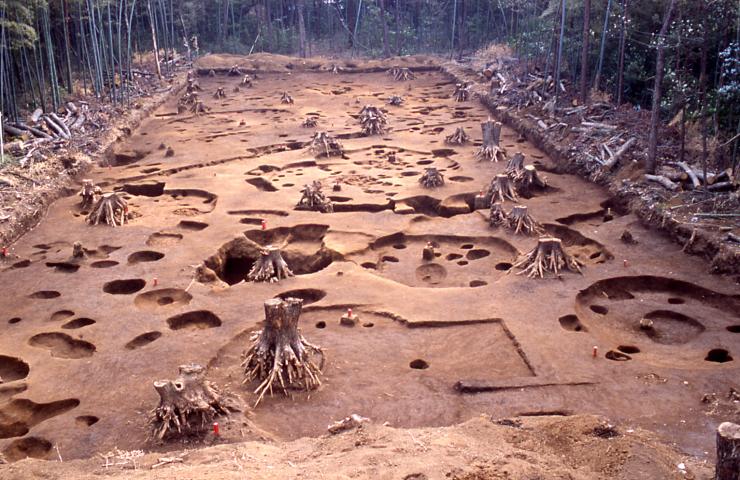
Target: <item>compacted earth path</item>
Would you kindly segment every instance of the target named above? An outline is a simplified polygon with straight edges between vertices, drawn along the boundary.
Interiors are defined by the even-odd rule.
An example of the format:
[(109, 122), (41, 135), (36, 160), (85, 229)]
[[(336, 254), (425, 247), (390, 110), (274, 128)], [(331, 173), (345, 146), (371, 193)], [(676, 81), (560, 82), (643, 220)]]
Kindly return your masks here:
[[(94, 183), (127, 199), (129, 220), (123, 227), (88, 226), (77, 195), (55, 201), (44, 220), (15, 245), (11, 256), (1, 263), (0, 332), (0, 450), (9, 462), (27, 457), (79, 459), (114, 450), (182, 448), (147, 444), (147, 418), (158, 400), (152, 381), (175, 376), (179, 365), (193, 362), (208, 366), (208, 379), (251, 405), (256, 399), (251, 385), (242, 385), (241, 356), (264, 317), (263, 301), (278, 296), (304, 299), (299, 325), (305, 338), (327, 352), (321, 388), (313, 392), (268, 396), (247, 414), (237, 414), (221, 428), (220, 441), (268, 440), (287, 441), (326, 434), (326, 425), (353, 413), (399, 428), (443, 427), (489, 414), (492, 418), (600, 414), (626, 429), (648, 429), (687, 454), (713, 461), (715, 428), (721, 421), (736, 420), (740, 351), (740, 294), (733, 278), (709, 275), (701, 259), (683, 254), (680, 246), (646, 229), (599, 188), (575, 176), (556, 174), (552, 160), (505, 127), (500, 140), (509, 157), (519, 151), (547, 182), (547, 187), (502, 206), (526, 205), (545, 235), (560, 238), (566, 252), (582, 264), (581, 271), (530, 279), (511, 266), (534, 248), (538, 239), (489, 225), (489, 208), (477, 209), (476, 199), (508, 163), (477, 160), (482, 126), (491, 114), (473, 98), (459, 103), (452, 96), (455, 83), (439, 71), (419, 71), (403, 82), (383, 72), (314, 72), (259, 73), (249, 88), (240, 77), (220, 74), (198, 78), (206, 113), (178, 112), (178, 96), (168, 100), (89, 174)], [(273, 283), (246, 282), (260, 247), (278, 245), (295, 276)], [(295, 209), (305, 185), (318, 180), (334, 206), (332, 214)], [(363, 137), (358, 114), (364, 105), (380, 106), (388, 116), (386, 133)], [(344, 145), (342, 156), (316, 157), (307, 147), (315, 132), (327, 132)], [(425, 189), (418, 180), (432, 166), (444, 175), (444, 186)], [(472, 139), (465, 145), (448, 145), (444, 139), (461, 126)], [(339, 324), (348, 307), (360, 318), (354, 327)], [(87, 250), (83, 260), (70, 260), (75, 241)], [(404, 98), (400, 106), (386, 103), (393, 94)], [(307, 117), (316, 118), (317, 127), (301, 126)], [(280, 102), (285, 91), (295, 103)], [(216, 275), (207, 283), (206, 267)], [(620, 239), (627, 230), (634, 242)], [(432, 258), (421, 256), (430, 245)], [(225, 97), (213, 96), (222, 87)]]

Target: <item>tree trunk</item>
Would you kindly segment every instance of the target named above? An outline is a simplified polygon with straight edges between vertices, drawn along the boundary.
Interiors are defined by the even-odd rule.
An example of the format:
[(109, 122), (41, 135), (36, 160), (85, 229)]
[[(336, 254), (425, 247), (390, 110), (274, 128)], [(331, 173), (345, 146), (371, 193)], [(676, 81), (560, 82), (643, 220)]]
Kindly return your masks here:
[(384, 57), (390, 57), (390, 50), (388, 36), (388, 28), (386, 16), (386, 0), (379, 0), (380, 6), (380, 11), (381, 19), (383, 30), (383, 45)]
[(152, 13), (151, 4), (150, 0), (147, 2), (147, 6), (150, 22), (154, 53), (156, 68), (157, 75), (160, 80), (162, 78), (159, 59), (159, 55), (156, 35), (154, 18)]
[(584, 0), (582, 41), (581, 60), (580, 87), (581, 102), (586, 103), (588, 98), (588, 89), (587, 85), (588, 65), (589, 42), (590, 36), (590, 18), (591, 0)]
[(565, 24), (566, 14), (566, 0), (562, 0), (560, 8), (561, 10), (561, 15), (560, 30), (558, 42), (557, 59), (555, 69), (555, 75), (554, 96), (555, 106), (557, 106), (558, 92), (559, 94), (560, 78), (561, 64)]
[(627, 18), (627, 0), (622, 0), (622, 21), (620, 31), (619, 54), (618, 79), (617, 86), (617, 106), (621, 105), (622, 101), (623, 93), (624, 65), (626, 41), (626, 36), (625, 34)]
[(301, 58), (306, 58), (307, 54), (306, 43), (306, 36), (304, 14), (305, 0), (298, 0), (298, 12), (299, 34), (299, 49)]
[(665, 56), (664, 43), (664, 39), (669, 27), (672, 14), (677, 0), (671, 0), (665, 15), (661, 29), (658, 38), (658, 46), (656, 64), (656, 71), (653, 94), (651, 117), (649, 131), (648, 158), (647, 158), (646, 171), (651, 174), (655, 172), (657, 164), (657, 155), (658, 127), (660, 116), (660, 104), (662, 93), (662, 84), (664, 73)]
[(723, 422), (717, 429), (716, 443), (717, 453), (717, 460), (714, 480), (736, 480), (740, 479), (740, 425), (729, 422)]
[(600, 78), (602, 70), (604, 54), (605, 50), (606, 39), (606, 35), (608, 28), (609, 15), (610, 15), (611, 0), (608, 0), (606, 8), (602, 34), (598, 61), (597, 70), (594, 81), (594, 88), (597, 89), (600, 87)]
[(500, 138), (502, 126), (501, 122), (493, 122), (490, 118), (485, 122), (481, 122), (482, 136), (482, 145), (475, 155), (480, 160), (487, 160), (497, 162), (506, 159), (506, 150), (500, 144)]

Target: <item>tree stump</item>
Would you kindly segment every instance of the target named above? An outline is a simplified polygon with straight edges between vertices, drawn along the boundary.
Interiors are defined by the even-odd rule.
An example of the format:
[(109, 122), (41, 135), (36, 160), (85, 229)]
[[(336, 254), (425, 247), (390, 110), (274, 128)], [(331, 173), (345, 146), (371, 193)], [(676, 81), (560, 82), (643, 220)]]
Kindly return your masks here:
[(438, 171), (435, 167), (430, 167), (426, 168), (424, 173), (419, 179), (419, 183), (425, 188), (435, 188), (440, 187), (444, 185), (444, 178), (442, 173)]
[(505, 171), (506, 174), (515, 179), (524, 169), (524, 155), (520, 152), (516, 152), (508, 161)]
[(527, 235), (539, 234), (543, 232), (543, 230), (539, 224), (529, 215), (527, 206), (519, 205), (515, 205), (508, 215), (508, 226), (513, 230), (515, 234), (523, 233)]
[(319, 181), (314, 181), (310, 184), (306, 184), (302, 190), (301, 189), (302, 196), (296, 206), (296, 210), (301, 210), (318, 211), (322, 213), (333, 213), (333, 206), (331, 201), (324, 196), (321, 185)]
[(397, 81), (406, 81), (411, 80), (415, 78), (415, 74), (411, 70), (407, 68), (401, 68), (396, 66), (388, 70), (388, 73)]
[(423, 248), (422, 253), (422, 259), (425, 261), (430, 261), (434, 260), (436, 256), (435, 253), (435, 249), (434, 245), (430, 242), (427, 242), (426, 246)]
[(105, 223), (113, 227), (122, 226), (125, 222), (128, 209), (126, 200), (116, 193), (108, 193), (100, 197), (85, 220), (92, 225), (97, 225), (100, 223)]
[(196, 435), (204, 433), (209, 430), (215, 418), (219, 416), (227, 416), (232, 411), (239, 411), (238, 406), (234, 400), (222, 395), (215, 386), (205, 380), (205, 368), (199, 364), (180, 365), (178, 378), (173, 381), (167, 380), (154, 381), (154, 387), (160, 397), (159, 405), (153, 410), (149, 423), (150, 429), (150, 438), (160, 440), (181, 435)]
[(208, 76), (211, 77), (216, 77), (216, 73), (215, 70), (211, 69), (210, 69), (208, 73)]
[(86, 258), (87, 255), (83, 246), (81, 242), (77, 241), (73, 243), (72, 259), (75, 260), (80, 260)]
[(282, 256), (279, 248), (270, 245), (260, 251), (260, 257), (255, 263), (247, 275), (248, 280), (258, 282), (277, 282), (282, 279), (292, 277), (293, 273), (288, 266)]
[(273, 389), (277, 387), (287, 395), (289, 388), (297, 388), (309, 391), (321, 385), (320, 377), (324, 362), (324, 354), (321, 348), (307, 342), (297, 327), (303, 301), (295, 298), (276, 298), (264, 301), (265, 315), (265, 325), (263, 330), (256, 332), (251, 339), (252, 344), (245, 353), (242, 365), (245, 370), (244, 384), (256, 381), (260, 382), (254, 392), (258, 397), (255, 403), (255, 408), (267, 392), (273, 393)]
[(521, 260), (514, 264), (512, 268), (519, 268), (523, 271), (518, 272), (517, 275), (526, 274), (530, 278), (544, 278), (546, 273), (550, 272), (557, 276), (563, 267), (569, 270), (576, 272), (581, 273), (581, 264), (573, 257), (567, 254), (562, 245), (562, 241), (558, 238), (546, 237), (540, 238), (536, 247)]
[(509, 176), (505, 174), (498, 174), (492, 180), (487, 194), (487, 198), (489, 205), (499, 202), (503, 203), (506, 200), (516, 201), (518, 199), (511, 180)]
[(453, 134), (450, 135), (445, 138), (445, 144), (462, 145), (468, 143), (470, 140), (469, 136), (464, 131), (463, 127), (458, 127)]
[(501, 202), (496, 202), (490, 205), (489, 224), (496, 227), (501, 226), (508, 226), (507, 214), (504, 210)]
[(309, 116), (304, 119), (301, 125), (304, 128), (313, 128), (317, 127), (318, 123), (318, 121), (317, 117)]
[(466, 83), (456, 83), (454, 91), (452, 95), (455, 101), (459, 102), (463, 102), (469, 100), (470, 94), (469, 85)]
[(230, 69), (228, 73), (229, 76), (241, 76), (245, 74), (243, 72), (238, 65), (233, 65)]
[(401, 106), (404, 102), (404, 101), (403, 97), (395, 95), (389, 97), (388, 102), (389, 105), (397, 106)]
[(476, 154), (476, 157), (480, 160), (485, 160), (497, 162), (506, 158), (506, 152), (504, 148), (500, 146), (500, 139), (502, 124), (499, 122), (493, 122), (490, 118), (485, 122), (481, 123), (482, 134), (483, 140), (482, 145)]
[(242, 78), (241, 85), (247, 88), (253, 87), (253, 82), (251, 77), (249, 77), (251, 76), (247, 74)]
[(214, 99), (219, 99), (226, 98), (226, 95), (223, 87), (219, 87), (214, 94)]
[(377, 107), (370, 105), (365, 105), (361, 110), (359, 116), (362, 129), (362, 134), (365, 136), (385, 134), (386, 129), (387, 119), (383, 111)]
[(337, 139), (325, 132), (316, 132), (309, 143), (309, 149), (315, 156), (320, 157), (324, 156), (328, 158), (332, 156), (341, 156), (344, 152), (343, 147)]
[(294, 100), (293, 100), (292, 96), (289, 95), (287, 91), (284, 91), (281, 96), (280, 100), (282, 104), (294, 104)]
[(547, 186), (546, 180), (538, 175), (536, 168), (532, 165), (526, 165), (514, 178), (514, 182), (517, 192), (525, 198), (532, 198), (534, 190), (544, 190)]
[(82, 200), (80, 207), (84, 210), (92, 206), (94, 202), (96, 195), (100, 194), (100, 188), (95, 186), (91, 179), (83, 179), (81, 191), (80, 190), (79, 194)]
[(191, 94), (202, 90), (198, 82), (195, 78), (188, 78), (187, 83), (186, 92)]
[(716, 443), (717, 453), (717, 460), (714, 480), (740, 480), (740, 425), (729, 422), (723, 422), (717, 429)]
[(210, 109), (207, 107), (205, 105), (202, 101), (198, 100), (194, 102), (190, 108), (190, 112), (196, 115), (202, 114), (203, 113), (207, 113)]

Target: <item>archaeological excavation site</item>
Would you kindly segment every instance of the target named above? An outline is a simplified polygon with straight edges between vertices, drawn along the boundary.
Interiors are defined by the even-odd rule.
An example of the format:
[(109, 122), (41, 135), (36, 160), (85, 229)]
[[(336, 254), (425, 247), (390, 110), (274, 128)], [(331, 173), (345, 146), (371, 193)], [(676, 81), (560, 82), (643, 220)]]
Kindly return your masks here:
[[(723, 110), (720, 86), (736, 81), (721, 72), (702, 88), (716, 93), (715, 115), (666, 109), (652, 125), (650, 101), (661, 89), (643, 81), (647, 101), (626, 85), (615, 95), (619, 54), (621, 15), (635, 15), (645, 28), (681, 37), (670, 17), (695, 15), (689, 1), (658, 1), (650, 22), (622, 2), (543, 2), (522, 2), (523, 8), (485, 1), (366, 1), (274, 2), (270, 1), (154, 2), (88, 0), (27, 8), (40, 18), (40, 58), (9, 59), (37, 47), (3, 45), (3, 161), (0, 165), (0, 479), (340, 478), (437, 479), (739, 479), (740, 469), (740, 210), (736, 162), (738, 103)], [(198, 44), (194, 10), (217, 8), (225, 25), (198, 26), (202, 38), (244, 35), (245, 52), (214, 54)], [(651, 76), (667, 62), (718, 65), (739, 52), (680, 58), (674, 51), (648, 50)], [(425, 44), (396, 30), (449, 9)], [(520, 41), (528, 29), (545, 29), (541, 65)], [(278, 21), (295, 22), (296, 51), (270, 50), (286, 27)], [(11, 27), (19, 2), (0, 2), (3, 37), (21, 35)], [(591, 47), (563, 46), (563, 34), (579, 39), (591, 16)], [(734, 19), (713, 26), (711, 38), (734, 37)], [(51, 31), (69, 27), (73, 45), (52, 44)], [(326, 50), (334, 37), (343, 39), (342, 51)], [(473, 29), (487, 16), (489, 34)], [(564, 58), (592, 65), (580, 71)], [(529, 27), (527, 16), (551, 23)], [(578, 25), (563, 26), (567, 13)]]

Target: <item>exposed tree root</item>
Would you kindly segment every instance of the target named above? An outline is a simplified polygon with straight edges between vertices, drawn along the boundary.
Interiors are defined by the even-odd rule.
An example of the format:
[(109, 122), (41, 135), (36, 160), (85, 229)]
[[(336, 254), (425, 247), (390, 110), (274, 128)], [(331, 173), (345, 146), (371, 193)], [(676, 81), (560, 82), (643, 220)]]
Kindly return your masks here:
[(94, 225), (101, 223), (105, 223), (111, 226), (122, 226), (126, 221), (126, 216), (128, 208), (126, 200), (121, 197), (118, 193), (109, 193), (101, 196), (95, 204), (90, 213), (86, 219), (87, 223)]
[(525, 274), (531, 278), (539, 277), (544, 278), (546, 273), (550, 272), (557, 276), (563, 267), (571, 271), (581, 273), (581, 265), (579, 261), (573, 257), (567, 254), (563, 247), (560, 239), (549, 237), (540, 238), (536, 247), (521, 260), (513, 265), (512, 269), (517, 268), (522, 270), (517, 275)]
[(202, 434), (209, 430), (216, 416), (228, 416), (231, 411), (239, 411), (239, 407), (235, 400), (222, 395), (217, 388), (205, 379), (205, 368), (199, 364), (180, 365), (178, 378), (173, 381), (167, 380), (154, 381), (154, 387), (160, 397), (159, 405), (153, 410), (149, 423), (151, 439), (162, 440), (172, 437), (183, 435), (195, 435)]
[(389, 97), (388, 102), (389, 105), (397, 106), (401, 106), (404, 102), (404, 101), (403, 97), (395, 95)]
[(384, 134), (386, 130), (387, 119), (382, 110), (377, 107), (370, 105), (365, 105), (360, 112), (359, 116), (362, 129), (362, 134), (366, 136)]
[(456, 83), (454, 91), (452, 95), (455, 101), (460, 102), (464, 102), (470, 99), (470, 86), (467, 82), (465, 83)]
[(280, 100), (282, 104), (294, 104), (294, 101), (291, 95), (289, 95), (287, 91), (284, 91), (281, 96), (281, 100)]
[[(254, 392), (258, 397), (255, 403), (256, 407), (268, 391), (272, 396), (274, 388), (280, 388), (287, 396), (289, 387), (309, 391), (321, 385), (320, 377), (324, 362), (324, 354), (321, 348), (306, 341), (297, 326), (302, 307), (302, 300), (294, 298), (281, 299), (276, 298), (264, 301), (265, 315), (265, 324), (264, 329), (255, 333), (251, 339), (252, 344), (245, 353), (242, 365), (245, 370), (244, 384), (256, 381), (260, 382)], [(314, 357), (319, 357), (317, 364)]]
[(325, 197), (322, 191), (321, 182), (315, 181), (310, 184), (305, 185), (303, 189), (301, 190), (302, 196), (295, 208), (298, 210), (303, 210), (318, 211), (322, 213), (333, 213), (333, 206), (331, 201)]
[(506, 150), (500, 146), (500, 137), (502, 125), (500, 122), (493, 122), (490, 118), (485, 122), (481, 123), (482, 134), (483, 138), (482, 146), (476, 154), (476, 157), (480, 160), (485, 160), (497, 162), (506, 159)]
[(529, 215), (527, 206), (519, 205), (515, 205), (509, 213), (507, 217), (508, 227), (514, 230), (515, 234), (523, 233), (527, 235), (540, 234), (544, 232), (541, 226)]
[(445, 138), (445, 144), (462, 145), (468, 143), (470, 140), (469, 136), (464, 131), (463, 127), (458, 127), (453, 134), (450, 135)]
[(277, 282), (282, 279), (292, 277), (293, 273), (288, 266), (282, 256), (279, 248), (274, 246), (268, 246), (261, 250), (259, 259), (257, 260), (248, 274), (248, 280), (258, 282)]
[(510, 178), (505, 174), (498, 174), (492, 180), (486, 196), (489, 204), (493, 204), (499, 202), (503, 203), (506, 200), (517, 201), (517, 196)]
[(406, 81), (414, 79), (415, 77), (414, 73), (410, 69), (406, 68), (396, 67), (391, 68), (387, 72), (397, 81)]
[(323, 156), (327, 157), (343, 155), (344, 151), (343, 147), (339, 141), (325, 132), (317, 132), (313, 136), (309, 145), (309, 149), (315, 156), (319, 157)]
[(81, 191), (80, 190), (79, 195), (82, 199), (80, 206), (84, 210), (85, 210), (93, 205), (96, 195), (99, 195), (101, 192), (101, 188), (94, 185), (93, 180), (89, 179), (83, 179)]
[(530, 198), (535, 190), (542, 190), (546, 188), (547, 184), (545, 179), (539, 176), (537, 171), (533, 165), (526, 165), (514, 178), (515, 188), (519, 194), (526, 198)]
[(489, 219), (489, 224), (495, 227), (504, 226), (508, 226), (508, 220), (507, 215), (503, 208), (502, 202), (496, 202), (491, 204), (490, 208)]
[(508, 161), (506, 166), (505, 173), (512, 178), (516, 178), (520, 174), (524, 168), (524, 155), (520, 152), (516, 152)]
[(304, 128), (313, 128), (317, 127), (318, 123), (318, 118), (313, 116), (307, 116), (301, 125)]
[(440, 187), (444, 185), (444, 178), (442, 173), (438, 171), (435, 167), (429, 167), (425, 169), (424, 174), (419, 178), (419, 182), (423, 187), (428, 188), (435, 188)]

